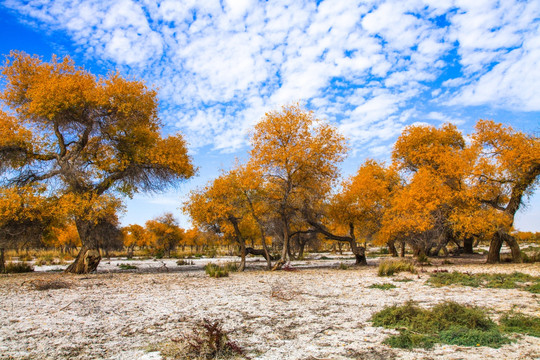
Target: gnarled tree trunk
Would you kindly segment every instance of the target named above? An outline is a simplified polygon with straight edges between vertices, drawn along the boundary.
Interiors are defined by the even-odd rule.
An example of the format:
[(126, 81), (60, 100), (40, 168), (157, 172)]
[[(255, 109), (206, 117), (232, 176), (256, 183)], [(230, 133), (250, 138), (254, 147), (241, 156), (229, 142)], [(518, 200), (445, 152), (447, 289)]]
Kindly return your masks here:
[(90, 221), (77, 219), (75, 222), (82, 244), (81, 250), (79, 252), (73, 263), (68, 266), (65, 272), (79, 274), (85, 274), (96, 271), (101, 259), (101, 256), (99, 250), (99, 245), (94, 235), (94, 224)]
[(398, 257), (398, 253), (395, 244), (395, 240), (390, 240), (387, 244), (387, 246), (392, 257)]

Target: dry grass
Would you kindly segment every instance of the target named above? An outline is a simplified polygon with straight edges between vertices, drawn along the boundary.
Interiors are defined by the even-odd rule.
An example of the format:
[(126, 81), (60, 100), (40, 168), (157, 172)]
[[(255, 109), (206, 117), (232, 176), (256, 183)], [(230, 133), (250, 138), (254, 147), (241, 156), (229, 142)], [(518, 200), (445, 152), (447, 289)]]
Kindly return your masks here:
[(45, 291), (43, 290), (60, 289), (70, 288), (74, 285), (70, 282), (60, 278), (55, 278), (47, 279), (40, 278), (32, 280), (27, 282), (30, 287), (36, 290)]

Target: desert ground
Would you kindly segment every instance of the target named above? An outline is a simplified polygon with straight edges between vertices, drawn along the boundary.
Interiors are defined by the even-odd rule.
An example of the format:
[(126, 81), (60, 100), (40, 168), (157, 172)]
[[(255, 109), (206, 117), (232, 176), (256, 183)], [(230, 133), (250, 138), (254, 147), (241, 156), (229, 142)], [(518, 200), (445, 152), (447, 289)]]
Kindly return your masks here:
[[(316, 256), (306, 261), (292, 263), (293, 271), (264, 272), (262, 261), (251, 258), (246, 273), (232, 273), (226, 278), (209, 278), (201, 268), (207, 261), (225, 261), (231, 259), (198, 259), (191, 265), (177, 266), (175, 260), (130, 260), (136, 270), (119, 270), (118, 264), (129, 262), (124, 259), (103, 259), (97, 273), (88, 275), (68, 275), (54, 271), (63, 267), (36, 267), (35, 273), (0, 275), (0, 359), (162, 359), (159, 345), (180, 337), (203, 319), (220, 321), (232, 340), (238, 343), (252, 360), (291, 359), (305, 360), (330, 359), (540, 359), (540, 338), (522, 335), (510, 335), (517, 341), (499, 348), (438, 345), (431, 349), (401, 350), (382, 344), (383, 339), (397, 331), (373, 326), (370, 321), (371, 315), (387, 306), (413, 300), (425, 308), (447, 300), (486, 308), (494, 320), (500, 312), (515, 309), (530, 315), (540, 316), (540, 297), (524, 290), (459, 287), (433, 287), (426, 283), (430, 272), (441, 269), (464, 272), (494, 272), (507, 273), (518, 271), (539, 277), (539, 264), (511, 264), (489, 265), (481, 264), (482, 258), (472, 258), (464, 264), (437, 265), (421, 268), (418, 274), (401, 273), (392, 277), (377, 277), (377, 258), (368, 259), (369, 266), (338, 269), (341, 262), (353, 263), (338, 257), (318, 261)], [(58, 281), (65, 286), (58, 289), (36, 290), (36, 283)], [(396, 285), (396, 289), (384, 290), (368, 288), (373, 284), (390, 282)], [(395, 281), (410, 277), (410, 282)]]

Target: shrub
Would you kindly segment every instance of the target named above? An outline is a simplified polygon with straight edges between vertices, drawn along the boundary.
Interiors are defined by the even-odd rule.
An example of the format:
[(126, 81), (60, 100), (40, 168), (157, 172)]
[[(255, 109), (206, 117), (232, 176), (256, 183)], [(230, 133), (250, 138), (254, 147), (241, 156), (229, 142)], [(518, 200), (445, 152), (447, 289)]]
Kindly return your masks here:
[(236, 342), (230, 340), (228, 335), (223, 329), (219, 321), (214, 322), (204, 319), (201, 323), (196, 325), (190, 333), (185, 334), (178, 338), (174, 339), (167, 343), (163, 344), (158, 348), (162, 356), (166, 359), (191, 359), (195, 360), (212, 359), (232, 359), (245, 358), (244, 351)]
[[(427, 282), (434, 286), (448, 286), (453, 284), (457, 285), (474, 287), (503, 288), (505, 289), (518, 288), (533, 292), (537, 291), (540, 292), (540, 277), (534, 277), (527, 274), (516, 272), (509, 274), (499, 274), (483, 273), (473, 274), (456, 272), (448, 273), (439, 272), (431, 274)], [(529, 282), (534, 282), (535, 284), (527, 286), (523, 284)]]
[(511, 340), (502, 335), (498, 329), (483, 330), (471, 329), (460, 327), (454, 327), (443, 331), (439, 334), (440, 340), (443, 343), (451, 345), (457, 345), (474, 347), (475, 346), (486, 346), (494, 348), (498, 348), (503, 345), (511, 342)]
[(229, 276), (229, 272), (223, 267), (213, 263), (209, 263), (204, 266), (204, 268), (205, 272), (211, 277), (218, 278), (223, 277), (227, 277)]
[(396, 286), (392, 284), (388, 283), (383, 283), (385, 284), (373, 284), (368, 288), (373, 288), (383, 290), (387, 290), (391, 289), (396, 288)]
[(339, 267), (338, 265), (338, 269), (342, 270), (346, 270), (350, 268), (349, 267), (346, 263), (340, 262)]
[(533, 263), (540, 262), (540, 251), (537, 251), (529, 254), (523, 251), (521, 253), (523, 262), (526, 263)]
[(371, 320), (375, 326), (381, 326), (387, 328), (400, 329), (400, 334), (388, 338), (384, 342), (393, 347), (409, 348), (418, 347), (430, 348), (436, 343), (440, 343), (467, 346), (483, 346), (498, 347), (511, 341), (501, 334), (495, 323), (489, 318), (481, 308), (466, 306), (453, 302), (445, 302), (437, 305), (430, 310), (418, 307), (414, 302), (408, 302), (401, 306), (394, 306), (388, 307), (373, 315)]
[(525, 291), (526, 290), (532, 293), (539, 294), (540, 294), (540, 282), (535, 283), (537, 284), (530, 285), (526, 287), (525, 286)]
[(415, 266), (411, 262), (403, 260), (387, 260), (381, 262), (378, 269), (378, 276), (391, 276), (398, 273), (403, 271), (407, 271), (412, 273), (416, 273)]
[(118, 267), (122, 270), (130, 270), (139, 268), (137, 266), (125, 263), (121, 263), (123, 264), (117, 264)]
[(10, 262), (5, 265), (5, 273), (20, 273), (33, 272), (34, 268), (29, 264), (25, 262)]
[(420, 334), (413, 333), (409, 331), (403, 331), (398, 335), (394, 335), (390, 336), (383, 341), (383, 343), (390, 346), (394, 348), (411, 349), (421, 347), (427, 349), (431, 348), (437, 343), (437, 339), (432, 336), (428, 336)]
[(502, 330), (508, 332), (519, 333), (537, 337), (540, 337), (540, 317), (530, 316), (524, 314), (518, 313), (510, 312), (501, 317), (500, 321)]

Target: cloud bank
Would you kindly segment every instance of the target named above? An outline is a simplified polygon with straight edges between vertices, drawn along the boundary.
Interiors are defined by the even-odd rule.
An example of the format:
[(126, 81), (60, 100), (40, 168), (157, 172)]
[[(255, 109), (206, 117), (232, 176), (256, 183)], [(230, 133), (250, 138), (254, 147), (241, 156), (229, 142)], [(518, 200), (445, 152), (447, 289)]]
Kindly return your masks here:
[(107, 2), (95, 0), (7, 0), (1, 4), (39, 26), (66, 32), (88, 57), (113, 62), (122, 72), (144, 79), (158, 88), (163, 107), (162, 116), (169, 127), (183, 132), (195, 148), (209, 145), (222, 151), (234, 151), (246, 145), (246, 133), (267, 111), (300, 99), (319, 116), (334, 122), (351, 140), (352, 148), (371, 147), (376, 154), (385, 142), (394, 138), (404, 126), (423, 116), (425, 120), (457, 120), (442, 114), (439, 110), (426, 110), (427, 104), (452, 108), (483, 105), (513, 111), (540, 111), (540, 1), (398, 0), (378, 1), (330, 0), (318, 1), (194, 0), (176, 1), (122, 0)]

